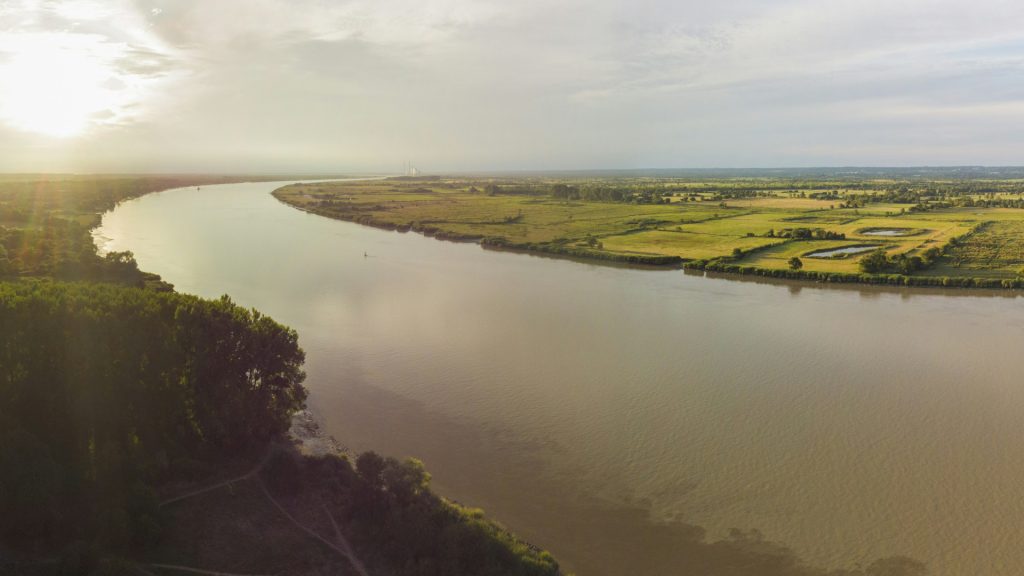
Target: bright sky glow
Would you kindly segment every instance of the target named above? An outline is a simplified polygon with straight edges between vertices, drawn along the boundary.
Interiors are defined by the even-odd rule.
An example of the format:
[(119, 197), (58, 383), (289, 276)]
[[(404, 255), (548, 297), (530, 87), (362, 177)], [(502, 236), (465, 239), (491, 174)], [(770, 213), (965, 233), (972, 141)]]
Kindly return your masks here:
[(61, 44), (60, 39), (48, 34), (13, 36), (0, 49), (8, 55), (8, 61), (0, 66), (0, 75), (4, 80), (4, 89), (0, 97), (0, 114), (7, 123), (18, 129), (58, 137), (68, 137), (80, 134), (91, 122), (109, 119), (123, 103), (125, 95), (107, 86), (118, 81), (113, 70), (87, 50)]
[(1024, 4), (1013, 0), (725, 0), (215, 0), (0, 0), (0, 170), (156, 171), (395, 171), (408, 159), (427, 171), (453, 170), (848, 165), (1024, 164), (1024, 23)]

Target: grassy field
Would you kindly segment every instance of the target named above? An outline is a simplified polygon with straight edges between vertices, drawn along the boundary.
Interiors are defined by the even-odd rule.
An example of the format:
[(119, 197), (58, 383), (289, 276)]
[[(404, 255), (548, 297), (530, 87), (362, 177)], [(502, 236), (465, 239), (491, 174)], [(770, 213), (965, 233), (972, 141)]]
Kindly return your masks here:
[[(812, 181), (790, 187), (773, 179), (688, 181), (666, 178), (592, 180), (452, 178), (435, 177), (292, 185), (275, 191), (275, 196), (290, 205), (322, 215), (389, 229), (416, 231), (449, 239), (476, 241), (498, 246), (646, 264), (733, 265), (768, 271), (790, 271), (793, 258), (798, 258), (805, 273), (861, 275), (864, 253), (828, 258), (807, 255), (834, 248), (874, 245), (895, 262), (915, 257), (917, 268), (875, 271), (905, 276), (1002, 279), (1024, 277), (1024, 207), (1019, 206), (1024, 183), (1008, 180), (985, 184), (1005, 191), (986, 194), (933, 192), (943, 186), (956, 190), (957, 183), (886, 180), (857, 182), (854, 186), (830, 186)], [(591, 196), (615, 194), (616, 201), (587, 199)], [(984, 202), (1018, 203), (1011, 207), (992, 207)]]
[(1024, 222), (1015, 220), (988, 221), (963, 243), (950, 248), (946, 259), (929, 272), (942, 276), (964, 275), (1007, 278), (1024, 276)]

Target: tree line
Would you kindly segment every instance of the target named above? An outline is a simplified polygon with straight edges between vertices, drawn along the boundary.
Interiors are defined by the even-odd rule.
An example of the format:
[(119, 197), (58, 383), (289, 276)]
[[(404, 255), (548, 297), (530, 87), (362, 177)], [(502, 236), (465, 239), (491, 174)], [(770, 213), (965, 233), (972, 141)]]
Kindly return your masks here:
[(291, 415), (304, 404), (303, 356), (294, 331), (257, 312), (236, 306), (226, 297), (216, 300), (107, 284), (27, 281), (0, 284), (0, 413), (0, 539), (21, 549), (56, 549), (72, 541), (85, 541), (111, 553), (123, 553), (151, 544), (159, 537), (160, 525), (153, 485), (183, 471), (213, 465), (225, 456), (259, 445), (289, 429)]

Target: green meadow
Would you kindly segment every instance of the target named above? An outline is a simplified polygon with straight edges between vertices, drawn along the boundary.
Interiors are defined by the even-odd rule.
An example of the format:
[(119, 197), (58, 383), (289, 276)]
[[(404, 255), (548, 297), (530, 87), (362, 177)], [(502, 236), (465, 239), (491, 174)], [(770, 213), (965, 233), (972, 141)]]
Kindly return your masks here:
[[(692, 180), (668, 178), (581, 179), (428, 177), (289, 185), (274, 192), (285, 203), (317, 214), (383, 228), (419, 232), (451, 240), (481, 241), (484, 245), (642, 264), (674, 265), (769, 275), (786, 271), (817, 280), (840, 274), (844, 281), (875, 281), (866, 277), (891, 276), (993, 280), (1020, 279), (1024, 272), (1024, 183), (1004, 180), (988, 186), (977, 183), (885, 180), (842, 183), (809, 180), (761, 179)], [(882, 251), (886, 257), (862, 263), (871, 251)], [(854, 252), (831, 255), (827, 251), (844, 248)]]

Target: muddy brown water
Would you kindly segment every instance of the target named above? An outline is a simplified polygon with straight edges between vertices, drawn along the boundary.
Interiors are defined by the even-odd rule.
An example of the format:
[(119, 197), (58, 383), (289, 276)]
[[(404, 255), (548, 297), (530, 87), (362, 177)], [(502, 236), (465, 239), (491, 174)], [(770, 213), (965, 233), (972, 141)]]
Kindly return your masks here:
[[(793, 549), (786, 559), (824, 567), (853, 567), (883, 556), (906, 555), (927, 563), (933, 575), (1015, 575), (1024, 573), (1024, 299), (1004, 294), (885, 291), (867, 288), (828, 289), (609, 267), (494, 251), (317, 217), (283, 205), (268, 194), (280, 184), (255, 183), (172, 190), (124, 203), (106, 216), (96, 238), (105, 250), (133, 250), (142, 268), (162, 275), (180, 290), (212, 298), (227, 293), (238, 303), (257, 308), (298, 330), (308, 358), (310, 406), (328, 432), (353, 450), (371, 449), (424, 460), (439, 491), (463, 503), (482, 507), (522, 536), (550, 550), (580, 576), (687, 574), (799, 574), (799, 568), (755, 556), (772, 540)], [(732, 527), (745, 534), (723, 545)]]

